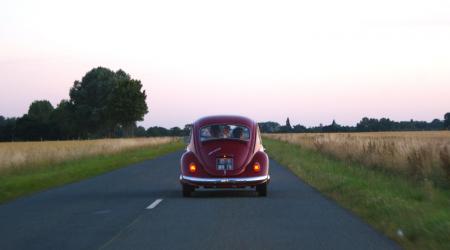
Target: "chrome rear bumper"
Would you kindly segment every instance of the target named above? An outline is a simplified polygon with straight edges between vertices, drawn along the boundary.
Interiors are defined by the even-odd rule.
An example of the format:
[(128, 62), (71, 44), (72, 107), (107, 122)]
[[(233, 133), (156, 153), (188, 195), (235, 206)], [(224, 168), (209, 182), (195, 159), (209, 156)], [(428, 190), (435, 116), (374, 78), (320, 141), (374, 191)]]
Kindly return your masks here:
[(269, 181), (270, 179), (270, 175), (253, 177), (231, 178), (206, 178), (192, 177), (181, 175), (180, 176), (180, 181), (185, 181), (200, 184), (230, 184), (249, 183), (260, 182)]

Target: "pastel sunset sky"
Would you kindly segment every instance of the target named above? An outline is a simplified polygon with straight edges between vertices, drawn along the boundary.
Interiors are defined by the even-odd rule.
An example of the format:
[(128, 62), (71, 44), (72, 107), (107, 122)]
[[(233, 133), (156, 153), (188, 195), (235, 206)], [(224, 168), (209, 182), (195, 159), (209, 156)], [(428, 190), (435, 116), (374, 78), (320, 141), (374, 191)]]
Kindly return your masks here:
[(334, 118), (339, 124), (352, 125), (365, 116), (377, 118), (386, 117), (396, 120), (422, 120), (443, 119), (443, 114), (450, 111), (450, 0), (388, 0), (368, 1), (356, 0), (280, 1), (175, 1), (13, 0), (0, 0), (0, 116), (23, 116), (32, 100), (48, 99), (55, 107), (63, 99), (68, 99), (69, 88), (93, 67), (102, 66), (114, 70), (123, 69), (134, 78), (141, 80), (148, 95), (149, 112), (140, 124), (144, 126), (182, 126), (201, 116), (212, 114), (241, 114), (259, 121), (271, 120), (283, 123), (288, 115), (292, 124), (300, 123), (307, 126), (330, 123)]

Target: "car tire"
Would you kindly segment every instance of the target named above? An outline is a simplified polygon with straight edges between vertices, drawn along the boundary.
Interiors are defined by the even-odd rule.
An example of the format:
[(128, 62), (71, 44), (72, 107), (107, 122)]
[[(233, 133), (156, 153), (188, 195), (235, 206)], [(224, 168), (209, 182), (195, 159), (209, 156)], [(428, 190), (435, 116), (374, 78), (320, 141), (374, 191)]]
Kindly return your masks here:
[(264, 184), (260, 184), (256, 186), (256, 192), (257, 192), (259, 196), (266, 197), (267, 195), (267, 183), (262, 183)]
[(187, 184), (182, 184), (182, 191), (183, 197), (191, 197), (192, 192), (194, 191), (194, 187), (191, 186)]

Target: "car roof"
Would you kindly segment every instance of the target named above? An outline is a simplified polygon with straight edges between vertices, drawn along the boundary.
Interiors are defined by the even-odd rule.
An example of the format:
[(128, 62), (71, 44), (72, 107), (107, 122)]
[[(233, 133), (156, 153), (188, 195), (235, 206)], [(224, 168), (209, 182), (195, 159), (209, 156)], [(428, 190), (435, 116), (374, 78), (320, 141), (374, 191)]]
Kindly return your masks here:
[(243, 125), (252, 128), (255, 123), (254, 121), (248, 118), (243, 116), (231, 115), (217, 115), (213, 116), (206, 116), (199, 119), (194, 122), (194, 125), (196, 125), (196, 127), (202, 127), (207, 125), (218, 124), (230, 124)]

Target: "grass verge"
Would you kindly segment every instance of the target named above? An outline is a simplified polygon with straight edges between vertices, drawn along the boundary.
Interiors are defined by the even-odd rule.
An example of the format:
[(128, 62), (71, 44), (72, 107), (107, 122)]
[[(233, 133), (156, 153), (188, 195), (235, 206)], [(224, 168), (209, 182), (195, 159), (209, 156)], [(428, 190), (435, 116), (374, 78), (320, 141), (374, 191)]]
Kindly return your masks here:
[(350, 163), (325, 156), (315, 151), (281, 141), (265, 138), (264, 143), (270, 156), (281, 164), (288, 167), (303, 180), (340, 204), (344, 207), (352, 211), (374, 227), (396, 241), (406, 249), (450, 249), (450, 190), (438, 188), (428, 181), (414, 182), (403, 177), (382, 170), (369, 168), (359, 164)]
[(76, 160), (72, 160), (52, 165), (46, 165), (33, 168), (33, 167), (0, 173), (0, 204), (18, 197), (30, 194), (50, 188), (77, 181), (94, 176), (134, 163), (154, 158), (183, 148), (185, 144), (180, 141), (125, 151), (113, 154), (105, 154), (87, 157)]

